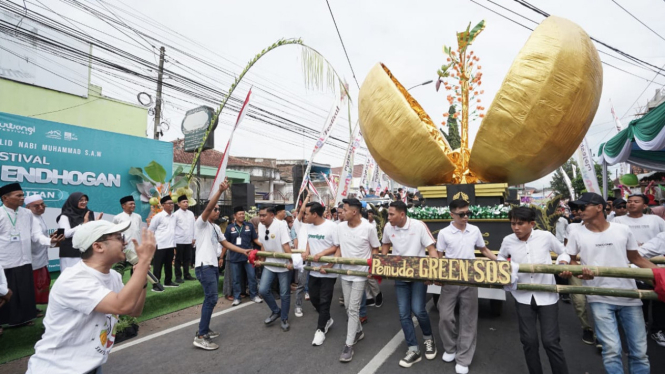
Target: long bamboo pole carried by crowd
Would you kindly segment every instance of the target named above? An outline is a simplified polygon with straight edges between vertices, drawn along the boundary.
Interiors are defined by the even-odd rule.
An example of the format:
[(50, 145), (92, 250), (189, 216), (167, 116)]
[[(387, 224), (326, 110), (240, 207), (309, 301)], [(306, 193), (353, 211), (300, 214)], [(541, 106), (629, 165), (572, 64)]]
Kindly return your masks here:
[[(653, 272), (649, 269), (604, 267), (598, 266), (568, 265), (521, 264), (519, 264), (519, 272), (524, 273), (533, 273), (558, 274), (564, 271), (569, 271), (574, 275), (581, 275), (584, 267), (593, 271), (595, 276), (611, 277), (618, 278), (630, 278), (644, 280), (654, 280)], [(368, 260), (364, 259), (347, 258), (330, 256), (321, 256), (317, 262), (353, 265), (368, 265)], [(266, 257), (286, 259), (291, 259), (291, 254), (259, 251), (255, 254), (260, 257)], [(309, 256), (304, 260), (309, 261), (314, 261), (314, 256)]]
[[(596, 287), (540, 284), (525, 284), (517, 283), (517, 290), (524, 291), (577, 294), (635, 298), (646, 300), (658, 300), (658, 296), (654, 291), (634, 289), (619, 289)], [(333, 274), (350, 275), (367, 277), (371, 275), (367, 272), (330, 268), (326, 268), (325, 272)], [(445, 284), (452, 285), (461, 285), (474, 287), (491, 288), (498, 288), (502, 290), (503, 286), (483, 284), (452, 282), (445, 282)], [(286, 268), (289, 265), (281, 263), (269, 263), (256, 260), (255, 264), (262, 266), (270, 266)], [(305, 270), (320, 272), (322, 267), (304, 266)], [(265, 257), (290, 258), (290, 254), (286, 256), (263, 256)], [(329, 257), (324, 255), (320, 260), (323, 261), (324, 257)], [(393, 279), (402, 279), (400, 278), (387, 277)], [(565, 265), (558, 265), (559, 268)], [(413, 279), (407, 279), (413, 281)]]
[[(665, 265), (665, 256), (658, 256), (650, 259), (648, 260), (657, 265)], [(552, 252), (551, 253), (552, 260), (556, 260), (558, 256), (556, 253)], [(477, 250), (476, 249), (475, 253), (476, 257), (483, 256), (481, 252)], [(500, 253), (497, 251), (490, 251), (496, 255)], [(480, 257), (483, 258), (485, 257)]]

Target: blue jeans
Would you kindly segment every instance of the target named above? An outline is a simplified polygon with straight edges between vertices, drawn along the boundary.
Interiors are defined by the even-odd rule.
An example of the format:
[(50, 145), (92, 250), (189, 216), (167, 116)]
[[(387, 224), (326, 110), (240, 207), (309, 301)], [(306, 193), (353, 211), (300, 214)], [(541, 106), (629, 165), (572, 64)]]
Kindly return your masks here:
[(366, 296), (364, 292), (363, 294), (359, 310), (359, 317), (366, 317), (367, 315), (367, 313)]
[(255, 274), (254, 267), (250, 263), (246, 262), (230, 262), (232, 267), (233, 283), (233, 295), (235, 300), (240, 300), (241, 287), (243, 272), (244, 268), (244, 272), (247, 276), (247, 280), (250, 294), (250, 298), (253, 299), (258, 296), (256, 276)]
[(219, 270), (217, 266), (205, 265), (195, 268), (195, 276), (202, 286), (204, 291), (204, 300), (201, 311), (201, 318), (199, 324), (198, 336), (202, 336), (206, 334), (210, 331), (209, 327), (212, 313), (215, 306), (218, 300), (218, 290)]
[(415, 327), (411, 315), (414, 314), (418, 321), (425, 339), (432, 339), (432, 333), (431, 323), (425, 306), (427, 286), (422, 282), (407, 282), (395, 280), (395, 288), (400, 320), (401, 324), (409, 350), (415, 351), (419, 351), (417, 339), (416, 340)]
[(595, 302), (589, 304), (594, 318), (596, 335), (603, 348), (602, 353), (605, 370), (609, 374), (623, 374), (622, 349), (619, 331), (619, 322), (624, 330), (628, 348), (628, 365), (630, 374), (650, 374), (650, 364), (646, 353), (647, 349), (647, 341), (644, 318), (641, 306), (624, 306)]
[[(281, 320), (288, 320), (290, 305), (290, 272), (282, 272), (276, 273), (264, 267), (259, 288), (259, 293), (274, 314), (281, 314)], [(274, 297), (271, 292), (271, 285), (276, 275), (278, 277), (280, 292), (281, 309), (278, 307)]]

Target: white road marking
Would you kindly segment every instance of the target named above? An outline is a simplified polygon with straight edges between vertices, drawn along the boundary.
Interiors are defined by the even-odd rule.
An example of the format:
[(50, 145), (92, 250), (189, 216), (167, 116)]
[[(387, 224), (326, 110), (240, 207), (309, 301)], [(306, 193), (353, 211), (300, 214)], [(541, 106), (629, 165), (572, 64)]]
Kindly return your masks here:
[[(394, 352), (400, 345), (404, 340), (404, 335), (401, 327), (397, 334), (390, 340), (358, 374), (372, 374), (376, 373), (383, 364)], [(417, 319), (413, 316), (414, 327), (418, 327), (418, 323)], [(433, 305), (431, 301), (426, 305), (426, 309)]]
[[(200, 318), (195, 320), (184, 323), (150, 335), (141, 338), (136, 340), (113, 347), (111, 354), (122, 350), (151, 340), (170, 333), (199, 323)], [(254, 302), (248, 302), (237, 306), (228, 308), (228, 309), (212, 314), (211, 319), (245, 307), (255, 304)]]

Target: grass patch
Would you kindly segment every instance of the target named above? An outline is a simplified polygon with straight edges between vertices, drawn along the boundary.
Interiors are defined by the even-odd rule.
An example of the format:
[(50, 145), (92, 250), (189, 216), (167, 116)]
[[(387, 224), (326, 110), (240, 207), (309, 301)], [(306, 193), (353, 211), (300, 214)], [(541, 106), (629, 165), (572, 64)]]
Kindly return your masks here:
[[(153, 292), (148, 288), (143, 314), (138, 318), (139, 322), (154, 318), (196, 305), (201, 304), (204, 298), (203, 289), (198, 281), (187, 281), (176, 288), (167, 288), (161, 293)], [(43, 318), (35, 319), (35, 325), (15, 328), (5, 328), (4, 333), (0, 340), (0, 364), (1, 364), (34, 354), (34, 345), (41, 337), (44, 331)], [(60, 274), (60, 272), (51, 273), (52, 280), (51, 287)], [(129, 280), (130, 275), (128, 271), (123, 277), (124, 284)], [(220, 276), (219, 285), (220, 293), (224, 278)], [(38, 305), (39, 309), (45, 312), (47, 305)]]

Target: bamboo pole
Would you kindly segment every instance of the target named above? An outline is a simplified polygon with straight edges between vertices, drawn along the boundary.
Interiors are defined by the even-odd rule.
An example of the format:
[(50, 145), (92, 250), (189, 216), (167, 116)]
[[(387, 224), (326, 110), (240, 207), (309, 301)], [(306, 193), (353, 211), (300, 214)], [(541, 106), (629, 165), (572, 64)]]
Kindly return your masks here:
[[(654, 291), (633, 289), (619, 289), (595, 287), (559, 285), (531, 284), (525, 284), (517, 283), (517, 290), (524, 291), (577, 294), (607, 296), (633, 298), (645, 300), (658, 300), (658, 296)], [(326, 269), (327, 273), (368, 277), (369, 273), (360, 271), (332, 269)], [(452, 282), (442, 282), (446, 285), (459, 285), (483, 288), (488, 288), (503, 289), (503, 286), (496, 285)], [(269, 263), (257, 261), (257, 265), (281, 267), (286, 268), (287, 264), (277, 263)], [(304, 266), (304, 270), (315, 271), (320, 271), (321, 267)], [(401, 278), (385, 277), (383, 278), (400, 280)], [(421, 281), (423, 280), (405, 279), (411, 281)]]
[[(655, 264), (660, 265), (665, 265), (665, 256), (659, 256), (648, 259), (648, 260)], [(552, 260), (556, 260), (558, 258), (558, 254), (554, 252), (550, 252), (552, 259)], [(485, 258), (480, 251), (476, 250), (475, 253), (476, 257), (478, 257)], [(498, 255), (500, 251), (491, 251), (493, 254)]]
[(582, 275), (582, 268), (587, 268), (594, 272), (594, 276), (621, 278), (628, 278), (648, 280), (653, 280), (654, 276), (651, 269), (642, 269), (609, 267), (578, 265), (556, 265), (534, 264), (519, 264), (519, 273), (537, 273), (558, 274), (564, 271), (571, 271), (575, 275)]
[[(367, 259), (348, 258), (329, 256), (322, 256), (317, 262), (331, 263), (336, 264), (340, 264), (357, 265), (368, 266)], [(291, 259), (291, 254), (285, 253), (270, 252), (262, 251), (258, 251), (256, 256), (264, 257), (268, 257), (286, 259)], [(313, 256), (308, 256), (306, 261), (314, 261)]]

